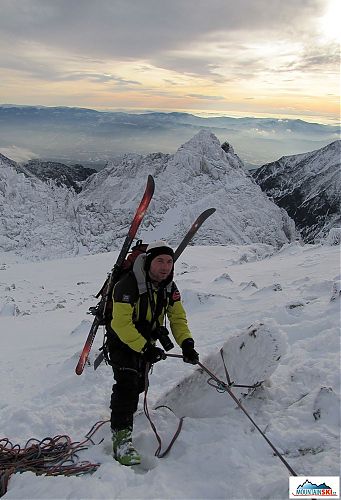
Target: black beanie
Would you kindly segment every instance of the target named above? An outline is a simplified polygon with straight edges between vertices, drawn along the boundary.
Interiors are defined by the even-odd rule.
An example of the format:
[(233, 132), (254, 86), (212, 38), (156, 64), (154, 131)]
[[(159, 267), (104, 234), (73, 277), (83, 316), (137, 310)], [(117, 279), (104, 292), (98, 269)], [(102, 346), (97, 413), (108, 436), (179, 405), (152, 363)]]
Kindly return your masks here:
[(149, 271), (152, 260), (159, 255), (168, 255), (172, 257), (172, 258), (174, 262), (174, 252), (173, 250), (166, 242), (162, 241), (157, 241), (148, 245), (147, 250), (146, 248), (145, 271)]

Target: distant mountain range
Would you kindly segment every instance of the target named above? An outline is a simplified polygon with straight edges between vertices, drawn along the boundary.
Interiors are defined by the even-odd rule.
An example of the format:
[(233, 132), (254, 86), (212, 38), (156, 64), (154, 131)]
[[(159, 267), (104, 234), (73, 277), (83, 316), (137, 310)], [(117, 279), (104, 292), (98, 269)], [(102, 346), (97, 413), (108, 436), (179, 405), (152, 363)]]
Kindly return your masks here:
[(0, 152), (18, 161), (25, 161), (37, 157), (43, 160), (56, 161), (68, 164), (78, 163), (98, 169), (102, 168), (114, 156), (119, 156), (128, 152), (144, 154), (160, 151), (167, 153), (174, 153), (179, 145), (190, 139), (201, 129), (205, 129), (215, 134), (222, 143), (227, 140), (232, 144), (247, 168), (255, 168), (268, 162), (277, 160), (281, 155), (296, 154), (322, 147), (339, 138), (339, 130), (337, 126), (324, 125), (297, 120), (266, 118), (201, 117), (186, 113), (153, 113), (132, 114), (120, 112), (101, 112), (91, 109), (60, 107), (1, 105), (0, 110)]
[(195, 244), (242, 244), (263, 243), (277, 248), (297, 237), (294, 224), (286, 212), (271, 201), (243, 168), (243, 164), (230, 145), (226, 143), (222, 147), (213, 133), (203, 130), (179, 148), (174, 155), (156, 153), (148, 155), (128, 154), (119, 160), (115, 159), (99, 172), (88, 177), (79, 194), (64, 185), (42, 182), (36, 174), (4, 157), (0, 157), (0, 249), (14, 252), (29, 258), (49, 258), (82, 253), (95, 253), (108, 251), (120, 247), (145, 185), (148, 174), (153, 174), (156, 184), (156, 191), (139, 233), (147, 242), (156, 239), (165, 238), (175, 246), (198, 215), (206, 208), (214, 207), (218, 210), (205, 224), (195, 240)]
[(326, 236), (333, 227), (341, 227), (341, 141), (338, 140), (318, 150), (303, 154), (284, 157), (275, 162), (264, 165), (252, 174), (257, 183), (277, 205), (285, 209), (295, 221), (297, 229), (301, 232), (303, 239), (307, 242), (313, 242)]

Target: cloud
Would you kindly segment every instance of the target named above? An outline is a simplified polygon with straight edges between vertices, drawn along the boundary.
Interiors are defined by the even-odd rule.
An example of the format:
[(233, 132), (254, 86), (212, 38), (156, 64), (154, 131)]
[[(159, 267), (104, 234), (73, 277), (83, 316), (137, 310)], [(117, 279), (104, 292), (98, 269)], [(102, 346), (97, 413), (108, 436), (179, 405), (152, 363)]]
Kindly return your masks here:
[[(319, 39), (319, 31), (327, 0), (317, 0), (204, 0), (92, 0), (1, 0), (0, 29), (0, 59), (2, 95), (6, 96), (4, 102), (18, 102), (47, 104), (66, 103), (91, 107), (129, 107), (173, 109), (187, 109), (197, 100), (199, 110), (224, 112), (236, 110), (262, 112), (270, 95), (270, 110), (274, 110), (274, 96), (281, 93), (296, 102), (313, 89), (315, 96), (337, 93), (335, 78), (339, 68), (338, 62), (325, 43)], [(327, 113), (335, 113), (335, 106), (330, 99)], [(245, 101), (248, 96), (255, 96), (254, 102), (250, 101)], [(94, 96), (93, 100), (85, 100), (84, 95)], [(328, 89), (323, 84), (328, 75)], [(321, 100), (321, 110), (327, 109)]]
[[(13, 40), (36, 44), (54, 50), (71, 54), (81, 54), (102, 59), (145, 60), (162, 67), (163, 56), (169, 67), (172, 52), (191, 48), (203, 41), (219, 41), (241, 31), (255, 34), (262, 31), (285, 34), (293, 38), (295, 30), (309, 32), (315, 16), (322, 14), (323, 0), (285, 0), (240, 0), (236, 2), (232, 0), (175, 0), (168, 2), (157, 0), (144, 0), (140, 2), (133, 0), (60, 0), (2, 0), (1, 5), (0, 31)], [(189, 71), (200, 72), (195, 63), (197, 56), (191, 61), (178, 57), (180, 71), (185, 63), (190, 67)], [(208, 63), (202, 53), (202, 66), (208, 68)], [(173, 58), (173, 69), (177, 63)]]
[(128, 80), (111, 74), (91, 72), (82, 71), (78, 71), (72, 72), (68, 73), (59, 75), (58, 79), (66, 81), (70, 81), (87, 80), (95, 82), (105, 83), (112, 82), (117, 86), (121, 88), (125, 88), (133, 86), (138, 86), (142, 83), (135, 80)]
[(319, 69), (323, 68), (331, 68), (335, 67), (339, 65), (340, 58), (339, 51), (339, 45), (332, 43), (330, 43), (323, 46), (306, 47), (302, 54), (294, 61), (289, 65), (283, 68), (283, 71), (298, 71), (300, 72), (321, 70)]
[(198, 94), (192, 93), (194, 94), (188, 94), (188, 97), (192, 97), (197, 99), (208, 100), (224, 100), (224, 98), (223, 96), (211, 95), (206, 95)]
[(8, 158), (17, 162), (25, 162), (30, 160), (31, 159), (37, 158), (40, 156), (39, 155), (25, 148), (19, 147), (12, 145), (13, 146), (5, 147), (0, 147), (0, 153), (7, 157)]

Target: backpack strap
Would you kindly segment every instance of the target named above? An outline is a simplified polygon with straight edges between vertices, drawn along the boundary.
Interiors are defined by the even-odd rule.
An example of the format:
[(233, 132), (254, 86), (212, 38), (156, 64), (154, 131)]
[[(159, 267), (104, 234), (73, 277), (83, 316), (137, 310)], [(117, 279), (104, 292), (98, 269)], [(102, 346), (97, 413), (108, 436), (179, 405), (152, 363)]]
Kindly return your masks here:
[(148, 295), (149, 294), (145, 293), (141, 295), (140, 294), (139, 301), (140, 299), (139, 308), (139, 316), (138, 320), (141, 321), (145, 322), (146, 321), (148, 306)]
[(151, 282), (147, 281), (146, 283), (147, 287), (147, 292), (149, 301), (151, 306), (152, 314), (151, 328), (153, 329), (154, 325), (159, 326), (159, 321), (158, 319), (161, 314), (163, 309), (167, 307), (167, 288), (160, 286), (157, 292), (157, 299), (155, 304), (153, 289)]

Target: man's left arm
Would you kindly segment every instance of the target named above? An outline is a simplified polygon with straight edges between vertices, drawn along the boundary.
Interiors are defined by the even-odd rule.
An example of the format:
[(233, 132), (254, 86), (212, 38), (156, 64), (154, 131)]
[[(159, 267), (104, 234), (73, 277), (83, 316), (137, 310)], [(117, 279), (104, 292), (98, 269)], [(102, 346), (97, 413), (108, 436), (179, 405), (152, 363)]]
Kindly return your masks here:
[(182, 304), (181, 299), (180, 293), (175, 284), (173, 283), (171, 295), (167, 311), (167, 315), (170, 323), (170, 327), (173, 335), (178, 345), (181, 347), (184, 340), (193, 338), (189, 329), (187, 320), (186, 313)]

